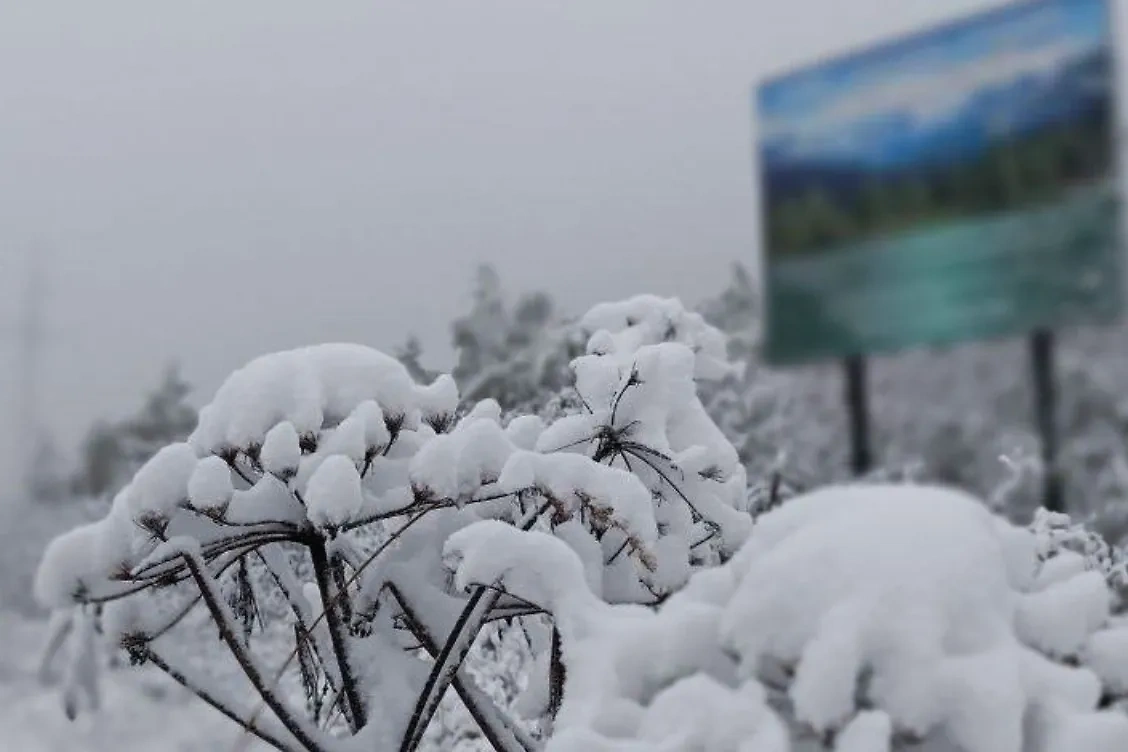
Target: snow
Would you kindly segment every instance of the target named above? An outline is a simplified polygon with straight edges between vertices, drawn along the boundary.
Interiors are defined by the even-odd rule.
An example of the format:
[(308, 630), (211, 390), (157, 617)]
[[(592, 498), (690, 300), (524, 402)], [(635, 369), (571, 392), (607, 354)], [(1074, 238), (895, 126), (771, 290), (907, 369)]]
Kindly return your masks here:
[(170, 517), (177, 506), (188, 499), (188, 484), (198, 462), (197, 457), (191, 446), (185, 443), (176, 443), (162, 448), (138, 470), (127, 490), (127, 498), (135, 517), (148, 512), (165, 518)]
[(599, 424), (596, 415), (582, 413), (562, 417), (555, 421), (539, 433), (534, 448), (536, 452), (553, 453), (561, 451), (572, 451), (576, 453), (586, 453), (588, 445), (595, 441), (594, 433)]
[(224, 519), (232, 524), (252, 524), (266, 520), (299, 522), (305, 518), (305, 511), (284, 483), (275, 476), (267, 475), (259, 480), (249, 489), (235, 491), (227, 508)]
[(413, 458), (411, 466), (411, 475), (414, 483), (429, 490), (436, 498), (444, 499), (457, 498), (460, 491), (458, 467), (459, 457), (459, 448), (457, 440), (448, 435), (439, 437), (425, 445)]
[[(1024, 752), (1024, 728), (1036, 720), (1047, 750), (1102, 749), (1128, 744), (1128, 727), (1122, 715), (1096, 710), (1101, 685), (1093, 671), (1054, 663), (1038, 649), (1072, 645), (1079, 633), (1088, 643), (1103, 623), (1096, 579), (1085, 572), (1036, 593), (1025, 592), (1016, 573), (1037, 568), (1033, 536), (994, 518), (978, 500), (956, 491), (929, 487), (856, 485), (815, 491), (762, 516), (746, 544), (727, 565), (697, 574), (655, 613), (637, 607), (604, 605), (590, 591), (581, 558), (558, 542), (548, 556), (549, 540), (484, 521), (457, 533), (448, 545), (461, 556), (459, 582), (498, 579), (552, 607), (563, 635), (570, 682), (548, 752), (584, 749), (636, 749), (611, 743), (611, 737), (657, 740), (655, 712), (665, 718), (686, 707), (721, 707), (736, 692), (786, 692), (796, 722), (819, 733), (838, 732), (840, 750), (886, 750), (890, 727), (947, 738), (966, 752)], [(678, 742), (669, 749), (733, 749), (724, 735), (736, 720), (695, 725), (689, 721), (677, 725)], [(737, 735), (742, 743), (779, 723), (766, 699), (744, 703), (744, 715), (762, 719), (760, 724)], [(1028, 604), (1052, 602), (1082, 614), (1075, 620)], [(795, 673), (786, 689), (775, 689), (782, 666)], [(870, 712), (857, 707), (859, 682), (863, 679)], [(739, 749), (762, 752), (774, 741)]]
[[(241, 732), (236, 726), (153, 671), (132, 669), (107, 672), (101, 682), (102, 701), (98, 713), (82, 713), (71, 723), (63, 715), (57, 686), (43, 685), (37, 677), (36, 663), (43, 637), (42, 624), (0, 612), (0, 723), (4, 748), (24, 752), (152, 752), (156, 750), (183, 752), (208, 752), (231, 749)], [(255, 741), (248, 746), (247, 752), (264, 752), (269, 748)]]
[(881, 711), (866, 711), (858, 714), (849, 722), (835, 740), (834, 752), (890, 752), (892, 737), (892, 722), (888, 715)]
[[(640, 464), (639, 474), (651, 476), (648, 486), (660, 496), (675, 496), (691, 505), (691, 520), (669, 510), (660, 513), (670, 535), (680, 537), (685, 547), (700, 546), (694, 553), (702, 562), (715, 563), (731, 555), (747, 537), (752, 524), (747, 509), (746, 475), (735, 449), (705, 411), (697, 393), (698, 366), (708, 349), (691, 341), (696, 350), (678, 341), (649, 342), (653, 338), (629, 329), (617, 332), (604, 329), (593, 335), (589, 353), (573, 361), (577, 388), (593, 414), (574, 416), (549, 427), (538, 440), (538, 449), (574, 447), (581, 452), (590, 446), (584, 439), (594, 439), (601, 427), (615, 431), (630, 445), (623, 458), (627, 465)], [(624, 313), (605, 312), (589, 321), (612, 325), (635, 319)], [(654, 321), (665, 321), (668, 316), (661, 312)], [(674, 578), (668, 584), (681, 585)]]
[(454, 415), (458, 407), (459, 397), (458, 387), (454, 379), (449, 374), (442, 374), (430, 385), (416, 389), (416, 403), (420, 409), (425, 420), (431, 420), (449, 417)]
[[(42, 605), (50, 607), (62, 607), (73, 603), (91, 566), (91, 552), (98, 549), (102, 523), (91, 523), (68, 531), (53, 539), (46, 548), (34, 582), (34, 595)], [(103, 569), (108, 562), (100, 562), (94, 566)]]
[(495, 482), (515, 448), (504, 431), (493, 417), (479, 417), (472, 413), (459, 422), (449, 433), (437, 436), (427, 442), (413, 458), (410, 470), (412, 483), (430, 489), (436, 498), (456, 500), (469, 497), (484, 485)]
[(109, 577), (119, 571), (130, 568), (136, 560), (146, 555), (153, 547), (151, 537), (144, 534), (134, 521), (132, 507), (132, 487), (127, 487), (114, 498), (109, 514), (100, 520), (77, 527), (58, 536), (47, 544), (39, 563), (33, 585), (34, 595), (41, 605), (52, 608), (73, 604), (75, 595), (82, 591), (92, 592), (105, 585)]
[(378, 403), (373, 400), (366, 400), (357, 405), (351, 417), (359, 422), (364, 427), (364, 445), (368, 448), (375, 450), (381, 450), (386, 447), (390, 440), (390, 434), (388, 430), (384, 412)]
[(287, 479), (296, 473), (301, 459), (300, 439), (297, 432), (292, 423), (288, 421), (281, 421), (267, 432), (260, 453), (260, 459), (266, 472), (270, 473), (280, 478)]
[(694, 371), (696, 378), (717, 379), (739, 370), (727, 363), (726, 336), (708, 323), (700, 314), (686, 310), (677, 298), (664, 299), (653, 295), (641, 295), (624, 301), (599, 304), (590, 309), (580, 320), (580, 326), (591, 334), (587, 350), (589, 354), (640, 350), (643, 346), (665, 342), (677, 342), (696, 352)]
[(226, 462), (219, 457), (211, 456), (199, 461), (188, 483), (188, 497), (194, 507), (203, 510), (222, 510), (229, 502), (234, 491), (230, 469)]
[(350, 415), (333, 429), (327, 432), (321, 442), (319, 449), (321, 454), (337, 454), (346, 456), (355, 463), (363, 461), (368, 451), (365, 422), (358, 418)]
[(1043, 563), (1036, 577), (1035, 588), (1041, 590), (1077, 576), (1085, 572), (1088, 567), (1085, 557), (1075, 552), (1066, 550), (1058, 553)]
[(531, 452), (517, 452), (510, 459), (502, 471), (498, 482), (502, 489), (514, 493), (531, 488), (544, 488), (553, 499), (563, 504), (561, 516), (566, 518), (586, 507), (593, 518), (605, 509), (611, 515), (603, 525), (615, 525), (636, 536), (644, 543), (653, 543), (658, 536), (650, 492), (635, 475), (627, 471), (593, 462), (586, 457), (571, 454), (547, 455)]
[(1107, 687), (1113, 692), (1119, 695), (1128, 695), (1128, 627), (1119, 627), (1094, 633), (1089, 637), (1082, 654), (1083, 662), (1098, 674)]
[(510, 421), (506, 427), (506, 435), (516, 448), (531, 451), (537, 448), (539, 438), (546, 428), (545, 423), (540, 417), (533, 415), (525, 415), (516, 417)]
[[(272, 539), (296, 530), (295, 545), (317, 533), (358, 572), (349, 659), (371, 704), (373, 722), (353, 744), (394, 747), (415, 699), (403, 686), (421, 686), (428, 670), (414, 642), (442, 645), (456, 624), (478, 624), (497, 603), (506, 604), (493, 615), (508, 619), (522, 600), (549, 611), (562, 637), (568, 685), (545, 752), (789, 752), (788, 735), (831, 739), (837, 752), (888, 752), (894, 732), (959, 746), (959, 752), (1052, 752), (1128, 748), (1128, 722), (1122, 714), (1098, 709), (1102, 697), (1128, 688), (1128, 624), (1117, 620), (1116, 583), (1128, 583), (1125, 557), (1067, 517), (1040, 512), (1030, 529), (1015, 527), (968, 494), (930, 486), (861, 484), (823, 488), (755, 517), (742, 459), (700, 401), (699, 384), (737, 374), (727, 363), (724, 336), (675, 300), (645, 296), (594, 308), (580, 323), (590, 334), (586, 352), (572, 362), (579, 397), (554, 421), (504, 414), (497, 400), (481, 399), (458, 421), (458, 388), (449, 376), (420, 386), (395, 359), (358, 345), (325, 345), (263, 356), (231, 375), (204, 410), (192, 438), (158, 453), (116, 498), (106, 518), (60, 537), (46, 550), (34, 587), (41, 602), (67, 610), (83, 592), (118, 593), (113, 574), (155, 561), (190, 555), (200, 568), (217, 535)], [(260, 549), (288, 606), (286, 630), (320, 610), (319, 590), (276, 547)], [(72, 705), (96, 703), (91, 687), (92, 621), (73, 609), (73, 654), (63, 695)], [(107, 633), (149, 629), (170, 617), (143, 594), (106, 608)], [(523, 707), (539, 712), (547, 705), (547, 618), (533, 617), (529, 662), (537, 667)], [(236, 601), (218, 598), (236, 579), (219, 571), (234, 559), (223, 553), (206, 580), (228, 619)], [(459, 620), (468, 587), (492, 586), (469, 619)], [(427, 633), (408, 635), (388, 601), (398, 601)], [(332, 652), (325, 628), (313, 635), (320, 651)], [(229, 461), (249, 483), (235, 491)], [(198, 515), (184, 504), (224, 515)], [(473, 632), (456, 638), (469, 650)]]
[[(450, 560), (457, 567), (455, 585), (464, 591), (472, 584), (487, 585), (504, 581), (510, 593), (553, 610), (565, 609), (570, 605), (561, 599), (583, 597), (587, 606), (595, 601), (586, 584), (586, 576), (582, 562), (563, 541), (542, 532), (524, 533), (505, 523), (489, 520), (476, 523), (451, 535), (444, 546), (444, 559)], [(527, 568), (528, 562), (534, 559), (539, 562), (538, 568)], [(551, 572), (551, 576), (545, 576), (539, 567)]]
[(157, 544), (150, 555), (141, 560), (138, 564), (139, 568), (153, 563), (183, 557), (201, 558), (201, 547), (199, 541), (189, 536), (176, 536)]
[(1041, 728), (1045, 738), (1043, 749), (1049, 752), (1122, 752), (1128, 739), (1128, 718), (1121, 714), (1106, 712), (1065, 715), (1050, 708), (1049, 717)]
[(308, 516), (311, 522), (321, 527), (338, 527), (354, 519), (360, 512), (363, 502), (360, 476), (352, 458), (337, 453), (325, 459), (310, 478), (305, 495)]
[(691, 750), (698, 749), (722, 752), (743, 752), (750, 749), (760, 752), (785, 752), (789, 749), (785, 727), (765, 708), (763, 690), (757, 684), (745, 684), (735, 692), (706, 676), (696, 675), (678, 681), (660, 695), (641, 718), (642, 738), (661, 749)]
[(405, 367), (395, 358), (362, 345), (335, 343), (308, 347), (261, 356), (232, 374), (217, 392), (212, 402), (201, 410), (198, 425), (189, 440), (200, 454), (215, 453), (229, 447), (240, 448), (262, 443), (268, 431), (282, 421), (290, 422), (299, 435), (316, 432), (326, 424), (335, 424), (346, 418), (361, 403), (372, 400), (379, 404), (385, 415), (403, 416), (407, 429), (418, 424), (420, 402), (429, 409), (449, 404), (450, 388), (446, 381), (428, 388), (416, 385)]
[(1026, 643), (1046, 653), (1060, 657), (1076, 656), (1089, 636), (1106, 624), (1110, 616), (1111, 598), (1104, 576), (1097, 571), (1088, 571), (1056, 583), (1045, 590), (1025, 595), (1018, 604), (1017, 623), (1018, 632)]

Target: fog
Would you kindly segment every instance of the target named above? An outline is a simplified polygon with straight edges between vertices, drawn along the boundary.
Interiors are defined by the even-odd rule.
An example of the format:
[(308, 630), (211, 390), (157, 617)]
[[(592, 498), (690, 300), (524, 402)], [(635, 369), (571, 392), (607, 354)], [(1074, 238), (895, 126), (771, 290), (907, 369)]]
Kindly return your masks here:
[(19, 439), (20, 314), (30, 257), (38, 254), (48, 282), (40, 306), (45, 328), (37, 379), (40, 415), (64, 446), (71, 446), (95, 418), (125, 415), (173, 358), (204, 400), (228, 371), (261, 352), (320, 341), (351, 340), (389, 349), (413, 332), (421, 337), (430, 366), (450, 365), (449, 322), (467, 306), (474, 266), (494, 263), (510, 290), (546, 289), (570, 312), (603, 299), (645, 291), (696, 301), (720, 288), (731, 261), (756, 265), (757, 236), (750, 89), (765, 74), (988, 5), (980, 0), (876, 0), (528, 2), (279, 2), (54, 2), (5, 3), (0, 14), (0, 413), (5, 429), (0, 472)]

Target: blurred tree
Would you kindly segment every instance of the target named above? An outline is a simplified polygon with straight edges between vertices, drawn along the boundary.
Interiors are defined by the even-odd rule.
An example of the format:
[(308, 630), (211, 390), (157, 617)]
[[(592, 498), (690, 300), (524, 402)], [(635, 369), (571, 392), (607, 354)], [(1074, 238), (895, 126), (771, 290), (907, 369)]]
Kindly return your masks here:
[(160, 383), (146, 398), (140, 410), (133, 416), (117, 423), (99, 422), (94, 425), (83, 442), (78, 469), (72, 481), (72, 489), (79, 494), (99, 496), (114, 492), (130, 478), (136, 470), (159, 449), (167, 444), (185, 439), (196, 426), (196, 411), (186, 402), (191, 389), (181, 377), (178, 366), (174, 363), (166, 369)]
[(27, 473), (27, 480), (31, 501), (53, 503), (64, 500), (67, 496), (67, 486), (62, 455), (53, 438), (48, 434), (44, 434), (33, 448)]
[(98, 496), (112, 491), (120, 482), (124, 482), (125, 455), (118, 428), (104, 421), (98, 421), (90, 430), (83, 442), (80, 452), (79, 467), (74, 480), (74, 488), (77, 493)]
[(502, 293), (500, 279), (495, 269), (487, 264), (478, 267), (471, 310), (465, 315), (452, 323), (453, 343), (457, 353), (457, 361), (452, 373), (456, 381), (461, 385), (469, 381), (473, 376), (481, 373), (490, 366), (504, 359), (505, 353), (505, 337), (509, 324)]
[(571, 382), (570, 360), (583, 351), (584, 340), (571, 324), (557, 316), (552, 299), (540, 291), (521, 296), (511, 310), (507, 308), (498, 274), (492, 267), (483, 266), (478, 269), (471, 310), (452, 324), (453, 342), (456, 352), (456, 364), (452, 372), (464, 400), (472, 402), (491, 397), (507, 410), (519, 407), (532, 412)]
[(422, 346), (419, 340), (415, 335), (411, 335), (395, 352), (395, 356), (407, 369), (415, 381), (419, 383), (430, 383), (440, 374), (423, 366), (421, 362), (422, 352)]
[(746, 266), (738, 262), (732, 264), (728, 284), (718, 297), (703, 302), (701, 312), (708, 322), (727, 334), (730, 359), (736, 362), (748, 362), (757, 357), (756, 349), (760, 342), (762, 317), (762, 307), (759, 287)]

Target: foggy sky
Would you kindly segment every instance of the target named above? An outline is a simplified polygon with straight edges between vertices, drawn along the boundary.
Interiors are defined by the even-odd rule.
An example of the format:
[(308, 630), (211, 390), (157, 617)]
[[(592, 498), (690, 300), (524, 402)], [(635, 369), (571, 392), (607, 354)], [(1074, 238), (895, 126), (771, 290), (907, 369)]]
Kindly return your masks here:
[(176, 3), (11, 1), (0, 6), (0, 397), (0, 421), (11, 452), (18, 321), (27, 251), (49, 250), (48, 340), (40, 386), (44, 414), (57, 437), (69, 445), (98, 417), (117, 418), (133, 410), (169, 360), (176, 358), (204, 401), (230, 369), (263, 352), (322, 341), (355, 341), (390, 349), (412, 331), (422, 338), (429, 365), (450, 366), (448, 322), (467, 307), (473, 268), (482, 261), (497, 265), (508, 290), (545, 289), (568, 311), (640, 291), (679, 296), (691, 304), (720, 289), (732, 260), (756, 265), (758, 199), (753, 183), (751, 87), (763, 75), (994, 3), (987, 0), (474, 0), (470, 2), (215, 0)]

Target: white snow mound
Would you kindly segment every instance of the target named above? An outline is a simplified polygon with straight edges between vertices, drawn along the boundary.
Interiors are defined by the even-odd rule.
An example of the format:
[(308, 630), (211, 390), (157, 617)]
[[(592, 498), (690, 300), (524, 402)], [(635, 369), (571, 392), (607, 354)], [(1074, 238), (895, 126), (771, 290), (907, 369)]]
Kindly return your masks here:
[[(728, 565), (700, 572), (657, 610), (602, 604), (590, 594), (581, 562), (566, 564), (564, 557), (580, 558), (563, 546), (543, 560), (536, 555), (537, 545), (501, 547), (497, 527), (478, 524), (462, 531), (454, 543), (471, 579), (512, 576), (522, 593), (550, 601), (562, 633), (569, 684), (547, 752), (586, 750), (780, 752), (791, 748), (781, 739), (779, 707), (789, 707), (788, 725), (838, 737), (838, 750), (887, 750), (894, 732), (939, 740), (962, 752), (1075, 752), (1081, 742), (1095, 749), (1128, 749), (1128, 724), (1121, 713), (1097, 710), (1103, 674), (1115, 686), (1121, 675), (1119, 666), (1104, 671), (1055, 662), (1057, 650), (1067, 646), (1082, 658), (1110, 653), (1122, 641), (1119, 633), (1102, 632), (1108, 601), (1089, 573), (1065, 576), (1035, 596), (1031, 589), (1039, 563), (1033, 534), (994, 517), (979, 501), (958, 491), (929, 487), (856, 485), (826, 489), (796, 498), (759, 519), (747, 542)], [(1047, 608), (1055, 602), (1075, 612), (1066, 619)], [(655, 733), (656, 717), (680, 720)], [(714, 713), (728, 705), (742, 712)]]

